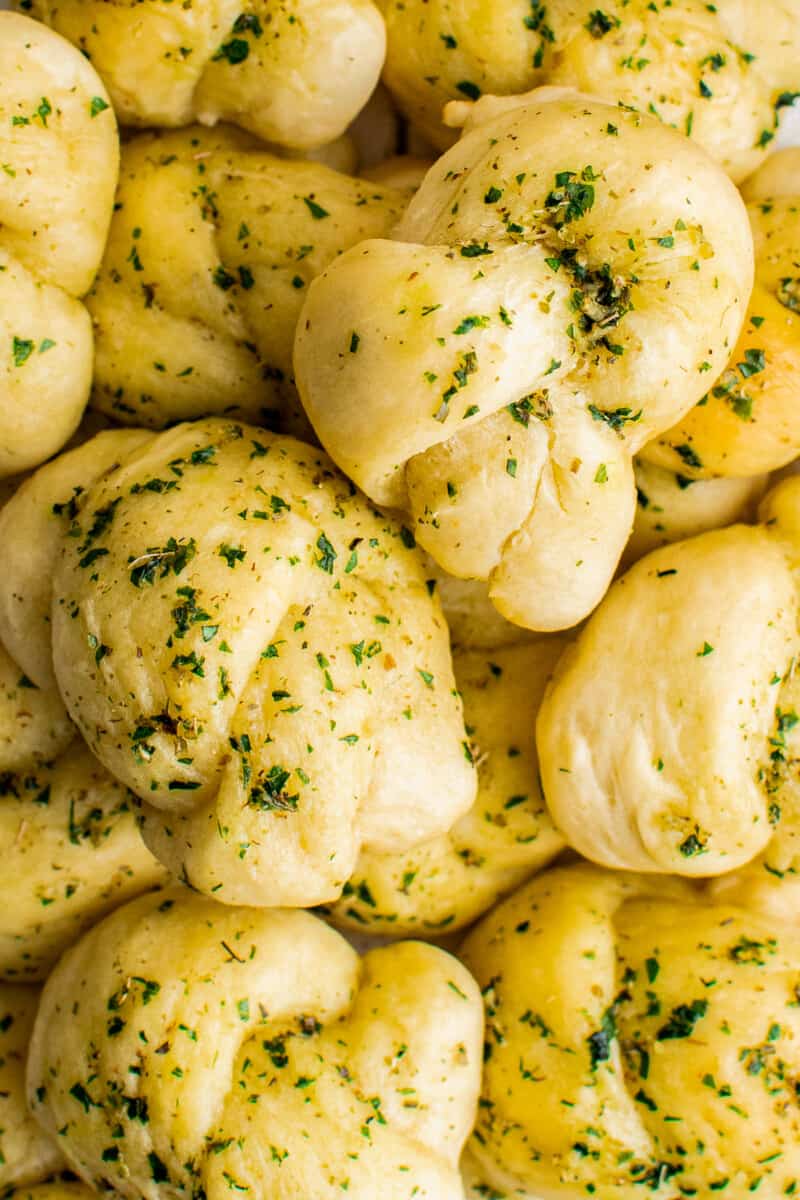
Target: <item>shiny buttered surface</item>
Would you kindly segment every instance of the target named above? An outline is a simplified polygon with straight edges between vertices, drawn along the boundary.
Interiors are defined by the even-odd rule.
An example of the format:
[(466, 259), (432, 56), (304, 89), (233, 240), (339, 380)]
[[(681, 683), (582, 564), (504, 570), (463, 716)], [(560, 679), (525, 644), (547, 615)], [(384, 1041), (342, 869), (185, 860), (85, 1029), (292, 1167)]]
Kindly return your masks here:
[(195, 120), (208, 125), (229, 120), (266, 141), (297, 148), (320, 146), (337, 138), (366, 103), (379, 77), (385, 54), (385, 29), (372, 0), (282, 0), (276, 4), (258, 0), (244, 11), (238, 0), (194, 0), (188, 4), (175, 4), (167, 0), (124, 0), (120, 3), (90, 0), (33, 0), (30, 11), (72, 42), (90, 59), (106, 84), (121, 123), (142, 126), (184, 126)]
[(144, 837), (156, 856), (184, 881), (226, 903), (311, 905), (338, 898), (362, 851), (399, 852), (448, 830), (475, 800), (476, 780), (453, 676), (447, 629), (437, 600), (426, 586), (423, 560), (407, 528), (375, 511), (318, 449), (256, 428), (208, 420), (153, 436), (79, 497), (55, 573), (52, 619), (55, 670), (69, 712), (100, 761), (143, 800)]
[(666, 1198), (723, 1194), (744, 1200), (760, 1188), (769, 1197), (793, 1195), (800, 1183), (799, 1127), (794, 1081), (798, 1070), (800, 943), (795, 919), (781, 920), (722, 901), (713, 902), (678, 881), (603, 871), (585, 864), (546, 873), (499, 906), (468, 937), (460, 952), (482, 990), (486, 1016), (485, 1068), (478, 1120), (467, 1153), (467, 1172), (478, 1196), (570, 1198), (589, 1195), (615, 1200), (653, 1194)]
[(63, 38), (27, 17), (2, 11), (0, 15), (0, 477), (16, 474), (38, 464), (60, 449), (76, 429), (89, 396), (92, 374), (92, 323), (80, 299), (89, 289), (103, 252), (117, 179), (119, 157), (117, 127), (104, 86), (89, 62)]
[(308, 429), (292, 381), (292, 349), (295, 327), (309, 283), (340, 253), (365, 238), (387, 236), (408, 201), (405, 193), (344, 175), (318, 163), (281, 160), (247, 136), (227, 126), (211, 132), (195, 126), (182, 132), (135, 136), (123, 149), (117, 205), (102, 266), (87, 303), (95, 325), (96, 345), (93, 404), (118, 422), (157, 428), (188, 418), (221, 413), (302, 433)]
[(800, 7), (795, 0), (725, 0), (715, 5), (699, 0), (610, 0), (600, 8), (587, 0), (460, 0), (380, 0), (389, 36), (385, 79), (403, 110), (437, 146), (448, 146), (450, 138), (441, 112), (449, 100), (475, 99), (482, 94), (512, 95), (542, 84), (570, 86), (593, 93), (614, 104), (648, 112), (698, 142), (737, 182), (755, 170), (773, 141), (780, 115), (793, 102), (800, 48)]
[(308, 913), (227, 908), (178, 888), (136, 900), (100, 924), (63, 958), (46, 985), (31, 1046), (28, 1073), (29, 1101), (43, 1127), (56, 1135), (70, 1165), (95, 1186), (132, 1199), (158, 1200), (165, 1194), (203, 1194), (214, 1200), (236, 1191), (264, 1196), (328, 1198), (462, 1200), (458, 1158), (474, 1121), (480, 1082), (482, 1011), (477, 985), (463, 966), (444, 951), (414, 942), (372, 951), (362, 960), (338, 934)]
[(561, 661), (538, 715), (537, 740), (543, 787), (553, 819), (572, 845), (587, 857), (609, 866), (686, 875), (717, 875), (746, 863), (767, 848), (780, 869), (794, 862), (800, 823), (797, 795), (797, 684), (798, 624), (797, 569), (800, 558), (800, 477), (782, 481), (761, 503), (759, 526), (736, 525), (658, 549), (638, 561), (614, 586)]
[(506, 101), (485, 99), (473, 107), (462, 140), (432, 167), (391, 240), (369, 240), (342, 255), (310, 286), (295, 342), (295, 369), (300, 395), (316, 432), (333, 459), (378, 503), (404, 509), (417, 539), (451, 575), (487, 579), (494, 604), (510, 621), (542, 631), (570, 627), (589, 614), (608, 586), (633, 522), (635, 498), (631, 455), (696, 401), (723, 370), (741, 327), (753, 279), (746, 209), (732, 184), (701, 150), (653, 118), (554, 88)]
[(644, 449), (645, 458), (692, 478), (728, 477), (743, 478), (779, 468), (794, 460), (800, 451), (800, 424), (797, 418), (797, 378), (800, 366), (800, 148), (775, 153), (743, 187), (755, 243), (756, 277), (744, 328), (726, 370), (699, 404), (674, 427)]

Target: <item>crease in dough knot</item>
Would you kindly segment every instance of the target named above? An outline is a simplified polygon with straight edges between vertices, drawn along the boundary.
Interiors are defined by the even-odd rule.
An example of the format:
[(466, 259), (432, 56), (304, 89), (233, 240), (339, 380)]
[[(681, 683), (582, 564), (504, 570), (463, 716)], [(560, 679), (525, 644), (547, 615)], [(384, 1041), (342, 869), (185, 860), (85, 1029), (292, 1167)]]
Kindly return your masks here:
[[(333, 923), (352, 932), (384, 933), (393, 937), (409, 934), (433, 938), (469, 925), (497, 901), (543, 867), (565, 847), (562, 837), (554, 828), (541, 793), (534, 741), (535, 719), (547, 682), (566, 641), (555, 636), (483, 649), (457, 649), (453, 652), (456, 683), (463, 700), (465, 724), (478, 777), (478, 792), (472, 808), (445, 833), (401, 853), (363, 852), (338, 902), (326, 910)], [(509, 627), (511, 635), (519, 635), (517, 627)]]

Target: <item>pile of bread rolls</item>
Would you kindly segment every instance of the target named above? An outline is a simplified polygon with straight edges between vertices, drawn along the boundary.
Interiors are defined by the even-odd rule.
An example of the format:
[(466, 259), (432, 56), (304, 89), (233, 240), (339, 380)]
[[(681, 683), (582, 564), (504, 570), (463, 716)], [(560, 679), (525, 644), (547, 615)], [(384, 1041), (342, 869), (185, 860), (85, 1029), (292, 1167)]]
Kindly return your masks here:
[(800, 475), (800, 149), (775, 149), (800, 89), (800, 0), (610, 0), (601, 8), (572, 0), (23, 0), (0, 16), (0, 550), (0, 1187), (14, 1200), (499, 1200), (751, 1200), (800, 1196)]

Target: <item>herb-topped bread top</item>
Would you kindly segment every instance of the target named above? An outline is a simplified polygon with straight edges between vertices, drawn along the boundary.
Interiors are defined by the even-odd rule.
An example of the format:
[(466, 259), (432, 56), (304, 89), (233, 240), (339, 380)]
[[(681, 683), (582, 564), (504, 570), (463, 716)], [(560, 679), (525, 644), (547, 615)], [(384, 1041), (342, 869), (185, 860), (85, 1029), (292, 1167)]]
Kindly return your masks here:
[(489, 579), (491, 597), (504, 616), (526, 627), (550, 631), (575, 624), (592, 610), (608, 586), (633, 521), (635, 497), (631, 457), (641, 446), (694, 405), (724, 369), (740, 329), (752, 283), (752, 239), (744, 205), (732, 183), (703, 151), (656, 119), (571, 92), (545, 89), (508, 100), (487, 98), (457, 115), (466, 122), (464, 137), (432, 167), (391, 240), (368, 240), (346, 252), (312, 283), (298, 324), (294, 368), (301, 397), (314, 428), (331, 456), (376, 502), (406, 510), (417, 540), (453, 575)]
[(601, 870), (585, 864), (545, 872), (498, 907), (467, 937), (460, 953), (482, 988), (486, 1019), (484, 1080), (476, 1127), (466, 1154), (467, 1175), (476, 1186), (470, 1195), (546, 1196), (558, 1200), (592, 1195), (604, 1200), (634, 1200), (646, 1194), (665, 1200), (724, 1194), (744, 1200), (759, 1188), (770, 1197), (792, 1195), (800, 1184), (799, 1120), (794, 1083), (800, 1065), (799, 946), (796, 922), (721, 900), (715, 903), (683, 881)]
[(106, 83), (120, 123), (139, 126), (181, 126), (196, 120), (208, 125), (227, 120), (267, 141), (290, 147), (319, 147), (336, 139), (363, 108), (378, 81), (385, 54), (385, 30), (381, 16), (371, 0), (255, 0), (244, 8), (239, 0), (193, 0), (179, 5), (166, 0), (128, 0), (111, 4), (98, 0), (31, 0), (30, 11), (66, 37), (89, 58)]
[(794, 476), (777, 485), (762, 501), (757, 526), (733, 525), (652, 551), (617, 581), (559, 663), (537, 719), (537, 740), (543, 788), (552, 816), (570, 844), (587, 857), (608, 866), (694, 876), (717, 875), (741, 866), (766, 850), (768, 863), (781, 871), (799, 862), (800, 796), (797, 767), (800, 732), (798, 681), (798, 563), (800, 559), (800, 478)]
[(800, 147), (774, 153), (742, 188), (754, 237), (756, 271), (755, 284), (742, 332), (725, 371), (698, 404), (673, 427), (644, 448), (643, 455), (652, 461), (693, 479), (720, 477), (742, 478), (784, 467), (800, 454), (800, 433), (797, 420), (797, 380), (800, 364)]
[(399, 851), (447, 830), (473, 803), (476, 785), (453, 675), (448, 632), (409, 529), (376, 511), (317, 448), (255, 428), (209, 419), (152, 436), (77, 498), (56, 569), (52, 616), (55, 669), (69, 711), (100, 760), (144, 801), (144, 838), (175, 874), (224, 903), (309, 905), (337, 899), (363, 849)]
[(342, 937), (309, 913), (224, 907), (178, 888), (136, 900), (102, 923), (62, 959), (46, 986), (32, 1043), (28, 1075), (30, 1103), (44, 1128), (55, 1133), (70, 1165), (95, 1186), (134, 1200), (159, 1200), (165, 1193), (222, 1200), (233, 1191), (258, 1196), (353, 1197), (357, 1200), (463, 1200), (459, 1156), (474, 1121), (481, 1071), (482, 1010), (478, 990), (467, 970), (443, 950), (412, 942), (372, 951), (362, 960)]
[(699, 0), (608, 0), (600, 6), (590, 0), (505, 0), (379, 0), (387, 24), (388, 52), (384, 78), (404, 112), (439, 146), (447, 146), (452, 136), (441, 119), (447, 101), (479, 98), (482, 94), (512, 95), (543, 84), (578, 87), (624, 108), (647, 112), (700, 144), (738, 182), (756, 169), (774, 139), (779, 118), (794, 101), (799, 83), (800, 29), (795, 0), (723, 0), (715, 5)]

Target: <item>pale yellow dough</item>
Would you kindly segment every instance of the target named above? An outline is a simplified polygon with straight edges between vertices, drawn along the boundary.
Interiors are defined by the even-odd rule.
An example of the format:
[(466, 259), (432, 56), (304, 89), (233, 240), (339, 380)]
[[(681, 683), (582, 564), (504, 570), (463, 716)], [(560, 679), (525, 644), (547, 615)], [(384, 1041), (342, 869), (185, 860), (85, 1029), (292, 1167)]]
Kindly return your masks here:
[(744, 205), (729, 179), (690, 141), (651, 118), (563, 90), (546, 89), (509, 100), (487, 98), (457, 116), (467, 124), (463, 138), (430, 170), (391, 240), (368, 240), (346, 252), (312, 283), (298, 326), (294, 367), (301, 397), (316, 432), (332, 457), (376, 502), (408, 511), (416, 538), (451, 575), (489, 580), (490, 598), (508, 620), (543, 632), (569, 627), (585, 617), (604, 595), (630, 531), (636, 506), (631, 455), (693, 405), (722, 371), (740, 330), (752, 282), (751, 238)]
[(37, 765), (51, 761), (61, 753), (73, 739), (75, 731), (54, 684), (39, 689), (8, 653), (0, 641), (0, 778), (7, 773), (24, 772)]
[(764, 913), (768, 918), (783, 921), (795, 922), (800, 902), (800, 863), (781, 870), (770, 864), (768, 852), (739, 870), (707, 880), (707, 894), (716, 902), (731, 903)]
[(483, 992), (487, 1024), (483, 1090), (476, 1129), (465, 1158), (474, 1197), (506, 1197), (510, 1200), (577, 1200), (590, 1194), (600, 1200), (633, 1200), (653, 1194), (661, 1200), (722, 1195), (747, 1200), (757, 1191), (773, 1200), (794, 1193), (800, 1179), (800, 1130), (794, 1082), (800, 1067), (800, 1012), (797, 995), (800, 942), (796, 922), (705, 897), (683, 882), (602, 871), (586, 864), (544, 873), (498, 907), (468, 936), (461, 952)]
[(398, 936), (411, 932), (427, 936), (453, 932), (475, 920), (498, 900), (554, 858), (565, 844), (554, 828), (541, 795), (534, 739), (536, 713), (548, 679), (564, 645), (564, 639), (552, 637), (532, 643), (458, 652), (454, 656), (456, 682), (463, 700), (470, 751), (478, 769), (478, 795), (474, 806), (450, 831), (403, 854), (363, 854), (340, 902), (330, 911), (334, 923), (354, 931), (367, 931)]
[(399, 219), (408, 197), (403, 191), (358, 180), (319, 163), (278, 159), (245, 134), (224, 127), (212, 132), (196, 127), (169, 135), (139, 135), (124, 146), (118, 202), (100, 274), (88, 302), (95, 327), (96, 351), (93, 404), (119, 421), (158, 428), (178, 420), (213, 414), (235, 416), (301, 433), (308, 428), (293, 386), (291, 358), (295, 327), (309, 282), (343, 251), (364, 238), (385, 236)]
[(361, 171), (362, 177), (383, 185), (408, 190), (410, 196), (417, 190), (433, 163), (433, 159), (412, 156), (408, 154), (388, 157), (377, 165)]
[(3, 549), (3, 570), (0, 574), (0, 638), (27, 677), (49, 697), (55, 693), (56, 684), (52, 661), (51, 616), (53, 572), (63, 539), (71, 534), (80, 498), (95, 481), (118, 464), (126, 454), (147, 442), (152, 435), (142, 430), (111, 430), (101, 432), (74, 449), (60, 455), (24, 481), (0, 511), (0, 544)]
[(383, 85), (379, 84), (364, 107), (349, 127), (347, 136), (356, 149), (358, 163), (362, 172), (381, 163), (397, 153), (400, 140), (400, 120), (392, 99), (390, 95)]
[(362, 960), (338, 934), (308, 913), (225, 908), (180, 888), (136, 900), (100, 924), (63, 958), (46, 985), (32, 1043), (28, 1080), (30, 1102), (44, 1129), (61, 1131), (60, 1144), (71, 1166), (95, 1186), (110, 1187), (131, 1200), (161, 1200), (167, 1191), (189, 1195), (201, 1187), (210, 1200), (227, 1199), (233, 1191), (259, 1196), (370, 1200), (463, 1200), (458, 1159), (473, 1122), (479, 1089), (482, 1012), (477, 986), (462, 965), (441, 950), (415, 942), (372, 951)]
[(362, 851), (399, 852), (447, 831), (472, 805), (477, 787), (454, 683), (447, 628), (408, 529), (374, 511), (318, 449), (254, 428), (213, 420), (180, 426), (150, 439), (76, 499), (75, 519), (55, 570), (53, 625), (55, 670), (68, 709), (99, 760), (142, 799), (145, 842), (173, 873), (224, 903), (307, 906), (337, 899)]
[(0, 477), (21, 473), (58, 451), (75, 431), (89, 395), (92, 367), (92, 322), (79, 298), (88, 291), (101, 258), (111, 213), (119, 156), (117, 128), (105, 89), (90, 63), (67, 41), (30, 18), (4, 11), (0, 13)]
[(4, 1190), (15, 1185), (36, 1184), (67, 1165), (56, 1140), (42, 1129), (28, 1110), (25, 1083), (28, 1050), (41, 990), (32, 986), (0, 983), (0, 1185)]
[(754, 519), (758, 502), (763, 496), (769, 481), (766, 475), (738, 478), (691, 479), (639, 458), (634, 463), (637, 494), (637, 506), (633, 529), (620, 564), (625, 568), (650, 551), (664, 545), (738, 522), (748, 522)]
[(0, 979), (29, 981), (44, 979), (61, 953), (102, 916), (122, 903), (168, 879), (167, 873), (143, 844), (136, 822), (135, 799), (123, 785), (114, 780), (77, 739), (56, 761), (24, 773), (4, 774), (0, 782), (0, 842), (3, 846), (3, 871), (0, 877)]
[(195, 0), (190, 4), (174, 4), (167, 0), (33, 0), (32, 11), (87, 54), (107, 85), (121, 123), (142, 126), (182, 126), (196, 120), (207, 125), (229, 120), (269, 142), (299, 148), (323, 145), (337, 138), (364, 106), (378, 80), (385, 54), (385, 28), (372, 0), (256, 0), (243, 12), (240, 0)]
[(772, 867), (783, 871), (799, 860), (800, 804), (797, 776), (799, 738), (797, 660), (799, 650), (797, 581), (800, 558), (800, 477), (782, 481), (762, 501), (759, 526), (734, 525), (656, 550), (639, 561), (617, 582), (559, 664), (538, 716), (537, 741), (544, 792), (555, 823), (575, 849), (603, 865), (695, 876), (715, 875), (738, 868), (766, 850)]
[(0, 641), (0, 841), (5, 851), (0, 881), (0, 980), (42, 980), (63, 950), (96, 920), (121, 903), (168, 878), (167, 873), (143, 844), (135, 818), (136, 798), (98, 763), (82, 742), (62, 703), (52, 670), (50, 615), (53, 571), (64, 535), (69, 536), (77, 513), (76, 500), (94, 480), (152, 435), (139, 431), (104, 432), (41, 468), (24, 482), (0, 512), (0, 543), (4, 551), (4, 571), (0, 580), (0, 635), (14, 651), (13, 659)]
[(426, 559), (426, 572), (439, 597), (450, 632), (452, 645), (465, 649), (480, 649), (491, 650), (501, 646), (509, 646), (536, 639), (539, 635), (522, 629), (504, 619), (490, 600), (487, 583), (479, 580), (464, 580), (448, 574), (427, 554)]
[(780, 468), (794, 460), (800, 452), (800, 435), (798, 378), (800, 370), (800, 147), (775, 153), (743, 187), (755, 243), (756, 279), (744, 328), (726, 370), (704, 399), (677, 424), (645, 448), (643, 455), (655, 463), (693, 478), (752, 476)]
[(548, 0), (547, 4), (521, 0), (378, 0), (387, 22), (388, 50), (384, 79), (407, 115), (440, 147), (450, 144), (441, 112), (448, 101), (487, 93), (514, 94), (542, 84), (568, 85), (593, 92), (609, 101), (652, 113), (694, 139), (738, 181), (757, 168), (773, 138), (781, 108), (774, 105), (783, 93), (798, 88), (800, 47), (800, 5), (794, 0), (723, 0), (714, 6), (702, 0), (676, 0), (655, 4), (648, 0), (611, 0), (599, 7), (591, 0)]

